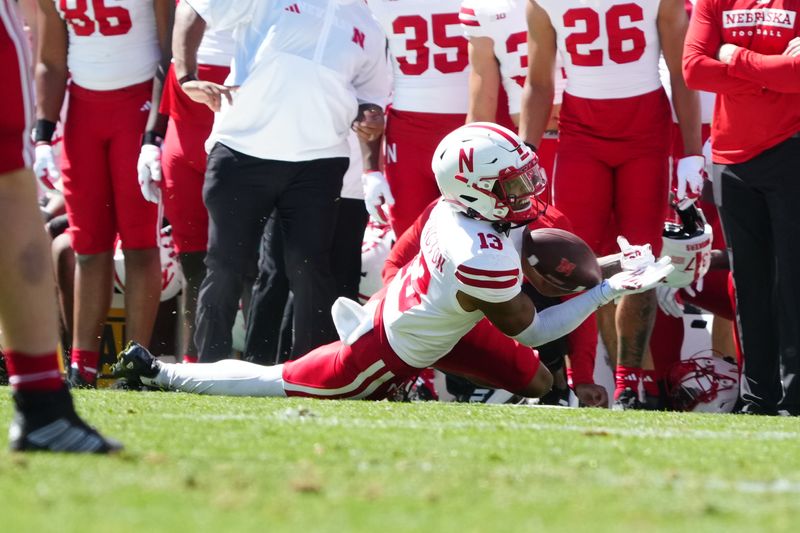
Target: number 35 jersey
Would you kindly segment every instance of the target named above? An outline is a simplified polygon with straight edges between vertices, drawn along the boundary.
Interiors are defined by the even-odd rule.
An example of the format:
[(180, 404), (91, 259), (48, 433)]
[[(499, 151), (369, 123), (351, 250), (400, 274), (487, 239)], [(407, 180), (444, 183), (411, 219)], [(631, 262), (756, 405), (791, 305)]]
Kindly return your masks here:
[(661, 86), (658, 68), (661, 47), (656, 23), (660, 0), (535, 0), (547, 12), (557, 36), (557, 46), (563, 59), (567, 81), (566, 92), (575, 96), (588, 99), (612, 99), (633, 97), (657, 90)]
[(101, 91), (116, 90), (153, 79), (160, 56), (153, 2), (152, 0), (54, 0), (57, 10), (68, 26), (69, 44), (67, 61), (72, 81), (83, 88)]
[(459, 304), (455, 295), (460, 291), (481, 300), (494, 303), (506, 302), (516, 296), (521, 290), (520, 256), (510, 238), (494, 231), (489, 223), (471, 219), (456, 211), (441, 201), (432, 211), (421, 235), (421, 249), (414, 259), (397, 274), (388, 287), (384, 302), (382, 318), (388, 341), (395, 353), (409, 365), (419, 368), (430, 366), (451, 350), (460, 339), (485, 315), (480, 311), (467, 312)]
[(392, 57), (394, 84), (393, 106), (396, 110), (429, 113), (466, 114), (468, 107), (468, 73), (469, 66), (468, 43), (462, 32), (459, 20), (460, 0), (368, 0), (368, 5), (387, 36)]

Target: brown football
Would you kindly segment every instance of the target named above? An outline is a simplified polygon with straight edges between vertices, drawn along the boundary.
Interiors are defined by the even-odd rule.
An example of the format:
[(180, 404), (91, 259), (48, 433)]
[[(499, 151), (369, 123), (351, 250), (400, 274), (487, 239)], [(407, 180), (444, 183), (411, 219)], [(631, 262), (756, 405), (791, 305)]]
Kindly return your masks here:
[(589, 246), (581, 239), (570, 232), (553, 228), (544, 228), (525, 232), (523, 237), (522, 256), (522, 265), (525, 276), (541, 293), (547, 296), (561, 296), (594, 287), (602, 281), (602, 272), (595, 255)]

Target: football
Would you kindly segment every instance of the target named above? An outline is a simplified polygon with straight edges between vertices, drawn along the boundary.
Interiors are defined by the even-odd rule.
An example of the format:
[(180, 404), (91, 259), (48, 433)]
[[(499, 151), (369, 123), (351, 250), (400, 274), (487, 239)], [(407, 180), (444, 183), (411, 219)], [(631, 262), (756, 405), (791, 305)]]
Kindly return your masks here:
[(543, 228), (524, 232), (521, 261), (524, 274), (530, 283), (545, 296), (562, 296), (594, 287), (602, 281), (602, 272), (595, 255), (589, 246), (581, 239), (570, 232), (553, 228)]

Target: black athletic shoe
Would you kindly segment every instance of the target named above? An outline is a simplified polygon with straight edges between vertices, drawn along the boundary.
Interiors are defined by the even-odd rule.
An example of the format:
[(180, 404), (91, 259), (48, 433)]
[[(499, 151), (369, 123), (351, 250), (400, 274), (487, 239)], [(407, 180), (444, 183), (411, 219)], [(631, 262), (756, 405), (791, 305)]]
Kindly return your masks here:
[(75, 368), (70, 367), (67, 374), (67, 384), (70, 389), (97, 389), (97, 380), (96, 376), (92, 381), (87, 381), (79, 371)]
[(642, 409), (642, 405), (639, 400), (637, 392), (630, 388), (625, 388), (620, 394), (618, 398), (614, 400), (612, 408), (614, 410), (635, 410)]
[(116, 378), (124, 378), (129, 385), (133, 387), (137, 386), (141, 384), (140, 377), (154, 378), (160, 370), (160, 363), (146, 348), (137, 343), (131, 341), (119, 355), (118, 359), (112, 368), (112, 375)]
[(538, 404), (543, 405), (567, 407), (569, 406), (569, 397), (570, 391), (568, 388), (564, 389), (554, 387), (547, 393), (539, 398)]
[(118, 451), (123, 448), (122, 444), (112, 439), (104, 437), (95, 429), (85, 423), (75, 412), (71, 396), (67, 388), (54, 392), (21, 393), (16, 391), (13, 395), (17, 410), (9, 430), (9, 446), (12, 451), (40, 451), (74, 453), (93, 453), (104, 454)]

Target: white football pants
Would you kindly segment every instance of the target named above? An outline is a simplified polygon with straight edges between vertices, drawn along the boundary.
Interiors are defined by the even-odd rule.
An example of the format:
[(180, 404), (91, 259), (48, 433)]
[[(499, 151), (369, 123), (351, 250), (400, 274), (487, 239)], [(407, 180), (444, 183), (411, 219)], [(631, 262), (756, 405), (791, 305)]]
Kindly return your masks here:
[(282, 375), (283, 365), (265, 366), (234, 359), (229, 359), (207, 364), (171, 364), (161, 363), (161, 369), (155, 378), (140, 378), (145, 385), (158, 386), (165, 389), (199, 394), (224, 396), (285, 397)]

